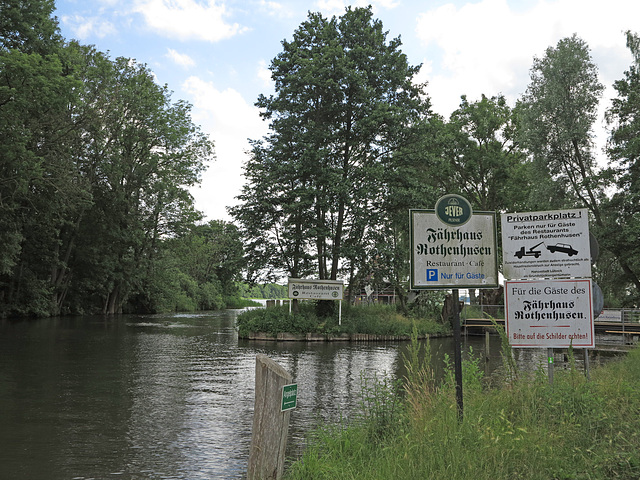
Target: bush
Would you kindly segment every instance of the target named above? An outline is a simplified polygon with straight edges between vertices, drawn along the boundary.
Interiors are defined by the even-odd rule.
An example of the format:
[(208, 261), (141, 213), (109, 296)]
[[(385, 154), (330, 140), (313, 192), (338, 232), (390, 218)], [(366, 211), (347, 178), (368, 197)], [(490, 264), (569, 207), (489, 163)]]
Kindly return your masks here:
[(237, 326), (240, 337), (247, 337), (250, 332), (264, 332), (269, 333), (275, 336), (279, 333), (286, 332), (296, 334), (301, 334), (316, 331), (318, 328), (318, 321), (312, 308), (301, 308), (299, 312), (289, 314), (288, 306), (280, 306), (263, 309), (255, 309), (244, 312), (237, 317)]
[(401, 336), (410, 336), (414, 325), (420, 335), (433, 335), (450, 333), (448, 327), (438, 323), (434, 320), (425, 318), (414, 319), (401, 315), (393, 305), (353, 306), (343, 306), (342, 317), (342, 325), (338, 324), (338, 313), (333, 314), (329, 317), (319, 317), (314, 302), (301, 302), (297, 313), (289, 314), (288, 306), (277, 307), (247, 311), (242, 314), (236, 319), (240, 337), (245, 337), (251, 332), (264, 332), (274, 335), (283, 332), (298, 334), (313, 333), (339, 335), (345, 333), (352, 334), (356, 333), (378, 335)]

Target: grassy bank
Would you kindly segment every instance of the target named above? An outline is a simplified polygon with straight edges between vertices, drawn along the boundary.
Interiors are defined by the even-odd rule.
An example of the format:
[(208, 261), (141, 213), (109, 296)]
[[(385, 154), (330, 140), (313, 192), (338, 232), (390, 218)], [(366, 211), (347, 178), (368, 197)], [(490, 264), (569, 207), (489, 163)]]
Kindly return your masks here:
[(590, 382), (576, 369), (556, 371), (553, 386), (549, 385), (546, 371), (519, 377), (516, 371), (504, 376), (499, 385), (487, 389), (477, 360), (464, 364), (464, 418), (459, 422), (451, 374), (443, 386), (436, 387), (427, 365), (418, 361), (417, 342), (413, 342), (409, 358), (409, 374), (402, 386), (375, 380), (363, 389), (361, 414), (348, 425), (328, 426), (313, 432), (303, 456), (288, 469), (286, 480), (313, 479), (478, 479), (640, 479), (640, 350), (635, 350), (623, 359), (592, 370)]
[(414, 324), (420, 335), (433, 335), (449, 333), (449, 326), (444, 325), (420, 313), (408, 314), (402, 314), (393, 306), (383, 305), (361, 306), (344, 306), (342, 314), (342, 325), (338, 325), (338, 311), (326, 317), (319, 316), (314, 302), (305, 302), (300, 305), (299, 312), (290, 314), (287, 306), (250, 310), (239, 315), (237, 319), (237, 324), (240, 337), (245, 338), (252, 332), (264, 332), (275, 336), (283, 332), (295, 334), (315, 333), (337, 335), (345, 333), (350, 334), (357, 333), (377, 335), (410, 335)]

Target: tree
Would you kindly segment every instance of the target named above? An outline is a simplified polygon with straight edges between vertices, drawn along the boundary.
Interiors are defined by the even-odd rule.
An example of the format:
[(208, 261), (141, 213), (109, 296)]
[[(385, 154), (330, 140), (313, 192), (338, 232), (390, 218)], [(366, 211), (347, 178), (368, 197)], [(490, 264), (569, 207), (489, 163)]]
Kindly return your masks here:
[(603, 220), (599, 205), (603, 197), (605, 183), (598, 171), (593, 150), (593, 126), (596, 120), (598, 105), (603, 89), (598, 80), (597, 69), (591, 58), (588, 47), (585, 42), (574, 35), (560, 40), (555, 48), (547, 48), (544, 58), (535, 58), (531, 71), (531, 81), (519, 105), (520, 139), (531, 154), (538, 171), (548, 172), (551, 179), (561, 186), (555, 191), (565, 191), (567, 195), (557, 199), (556, 207), (564, 207), (575, 204), (588, 208), (599, 225)]
[(621, 80), (616, 81), (614, 85), (617, 95), (607, 113), (607, 120), (612, 129), (607, 150), (616, 175), (616, 192), (606, 206), (608, 223), (603, 236), (604, 243), (617, 257), (624, 273), (623, 278), (631, 285), (635, 286), (635, 294), (628, 298), (624, 298), (628, 288), (618, 288), (625, 303), (637, 306), (640, 302), (640, 119), (640, 37), (635, 33), (627, 32), (627, 45), (633, 56), (634, 61)]
[[(190, 105), (182, 101), (172, 103), (168, 87), (157, 85), (149, 68), (126, 58), (119, 58), (114, 61), (97, 57), (95, 75), (87, 87), (96, 86), (96, 90), (86, 97), (90, 102), (84, 134), (87, 139), (84, 152), (93, 203), (80, 227), (82, 236), (89, 240), (78, 247), (75, 265), (92, 285), (92, 289), (101, 296), (103, 313), (118, 313), (130, 295), (144, 291), (161, 240), (184, 230), (198, 218), (187, 187), (196, 183), (206, 160), (212, 157), (212, 143), (190, 120)], [(93, 276), (99, 271), (101, 280), (96, 286)]]
[(58, 48), (62, 41), (58, 29), (57, 21), (52, 15), (55, 8), (54, 0), (31, 0), (27, 2), (23, 0), (3, 0), (0, 4), (0, 51), (16, 50), (26, 54), (36, 53), (42, 55), (50, 54)]
[(151, 312), (181, 310), (212, 310), (224, 308), (227, 299), (239, 296), (236, 282), (239, 278), (243, 267), (243, 247), (237, 228), (233, 224), (222, 221), (211, 221), (206, 224), (192, 225), (186, 232), (162, 242), (162, 246), (153, 265), (153, 274), (149, 276), (144, 289), (132, 298), (131, 302), (136, 304), (137, 310)]
[(0, 316), (9, 311), (17, 313), (48, 313), (55, 310), (58, 301), (57, 288), (61, 283), (55, 273), (60, 252), (58, 237), (85, 198), (72, 158), (72, 149), (76, 135), (71, 109), (76, 102), (80, 83), (67, 69), (67, 51), (58, 33), (56, 20), (51, 17), (54, 2), (46, 1), (21, 2), (8, 0), (0, 6), (0, 123), (0, 241), (3, 247), (0, 253)]
[(269, 97), (260, 96), (257, 103), (270, 123), (272, 133), (260, 142), (256, 142), (245, 167), (248, 181), (240, 197), (241, 205), (231, 210), (251, 245), (259, 245), (259, 255), (250, 254), (262, 266), (280, 267), (290, 276), (308, 275), (313, 267), (319, 279), (336, 279), (341, 268), (353, 274), (371, 260), (372, 248), (369, 232), (380, 221), (385, 179), (394, 152), (409, 141), (414, 132), (412, 127), (429, 113), (429, 101), (422, 99), (423, 88), (412, 83), (412, 78), (419, 68), (408, 65), (399, 38), (388, 42), (380, 21), (373, 19), (371, 8), (349, 8), (341, 18), (326, 19), (317, 13), (310, 13), (307, 20), (294, 33), (292, 41), (283, 41), (283, 50), (272, 62), (270, 68), (277, 93)]
[(452, 113), (449, 121), (440, 132), (437, 150), (441, 153), (431, 159), (430, 173), (433, 179), (432, 183), (443, 193), (459, 193), (469, 199), (477, 210), (504, 210), (523, 198), (526, 192), (521, 183), (522, 168), (525, 158), (520, 148), (515, 133), (515, 124), (513, 112), (502, 95), (490, 98), (483, 95), (479, 101), (471, 102), (463, 94), (459, 108)]
[[(531, 74), (531, 82), (521, 102), (521, 131), (523, 144), (528, 148), (539, 171), (547, 171), (550, 178), (559, 185), (555, 192), (564, 190), (567, 194), (557, 197), (556, 207), (579, 206), (588, 208), (593, 218), (593, 230), (602, 243), (617, 259), (623, 271), (631, 283), (640, 291), (640, 280), (627, 251), (609, 240), (611, 231), (618, 228), (615, 224), (616, 216), (604, 211), (603, 206), (606, 202), (605, 190), (610, 184), (610, 171), (598, 169), (593, 150), (593, 126), (596, 119), (598, 104), (603, 88), (598, 79), (596, 66), (592, 62), (587, 45), (575, 35), (559, 41), (557, 47), (547, 49), (544, 59), (535, 59)], [(609, 116), (613, 119), (624, 112), (614, 107)], [(615, 203), (609, 203), (609, 208), (614, 207)], [(617, 87), (624, 88), (618, 82)]]
[(191, 122), (190, 105), (182, 101), (172, 102), (168, 87), (157, 85), (147, 67), (124, 57), (112, 61), (108, 56), (76, 42), (64, 43), (52, 18), (53, 2), (46, 0), (23, 1), (9, 0), (0, 4), (0, 235), (0, 316), (29, 314), (48, 315), (69, 311), (94, 311), (97, 303), (105, 313), (118, 313), (132, 296), (148, 291), (162, 258), (162, 242), (187, 230), (200, 217), (186, 188), (197, 182), (206, 161), (213, 157), (213, 143)]

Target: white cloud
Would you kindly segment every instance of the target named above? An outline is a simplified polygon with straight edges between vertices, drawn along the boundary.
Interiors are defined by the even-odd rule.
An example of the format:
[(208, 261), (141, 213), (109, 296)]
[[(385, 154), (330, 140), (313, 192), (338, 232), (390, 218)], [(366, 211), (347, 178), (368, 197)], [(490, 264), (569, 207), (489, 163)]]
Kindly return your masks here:
[[(418, 15), (416, 33), (432, 62), (439, 62), (431, 70), (422, 72), (419, 80), (429, 82), (428, 88), (435, 110), (446, 116), (459, 106), (460, 95), (465, 94), (475, 100), (483, 93), (490, 96), (502, 93), (512, 101), (522, 94), (529, 82), (529, 72), (534, 57), (542, 57), (547, 47), (554, 47), (560, 39), (576, 34), (588, 44), (592, 51), (594, 62), (599, 66), (603, 83), (611, 83), (616, 78), (605, 78), (602, 74), (607, 70), (600, 65), (607, 62), (607, 56), (624, 55), (624, 22), (629, 23), (640, 17), (640, 2), (624, 0), (611, 0), (605, 3), (598, 0), (540, 0), (528, 8), (512, 8), (506, 0), (483, 0), (477, 3), (469, 3), (459, 7), (448, 4)], [(620, 11), (628, 11), (630, 15), (621, 18)], [(431, 75), (433, 70), (440, 73)], [(602, 50), (606, 55), (598, 55)]]
[(194, 122), (202, 126), (203, 130), (208, 133), (215, 144), (216, 160), (204, 174), (200, 188), (192, 190), (197, 205), (207, 213), (209, 219), (217, 219), (230, 220), (225, 208), (233, 203), (232, 198), (240, 193), (244, 180), (242, 167), (250, 147), (247, 138), (258, 139), (267, 133), (267, 124), (260, 119), (258, 109), (249, 103), (235, 89), (218, 90), (214, 84), (193, 76), (185, 81), (183, 87), (194, 103), (193, 116)]
[(227, 23), (226, 19), (228, 15), (225, 5), (218, 0), (208, 0), (204, 3), (200, 3), (194, 0), (139, 0), (132, 11), (142, 14), (148, 26), (159, 34), (184, 40), (193, 38), (213, 42), (233, 37), (247, 30), (236, 23)]
[(261, 60), (258, 65), (257, 78), (262, 82), (263, 86), (269, 88), (273, 88), (273, 85), (271, 77), (271, 71), (269, 70), (267, 62), (265, 60)]
[(352, 0), (354, 1), (346, 0), (317, 0), (316, 4), (318, 9), (327, 15), (340, 15), (344, 14), (346, 7), (351, 6), (352, 8), (361, 7), (366, 7), (371, 5), (374, 13), (378, 11), (378, 8), (387, 9), (392, 9), (398, 7), (400, 4), (399, 0)]
[(266, 10), (268, 15), (273, 16), (282, 17), (286, 17), (288, 18), (293, 16), (293, 9), (287, 7), (281, 3), (273, 1), (264, 0), (260, 0), (259, 4), (262, 9)]
[(72, 15), (74, 16), (64, 15), (61, 20), (63, 24), (69, 28), (79, 40), (85, 40), (91, 37), (103, 38), (116, 32), (114, 25), (110, 22), (97, 17), (86, 17), (79, 15)]
[(190, 56), (186, 54), (182, 54), (173, 49), (169, 48), (168, 49), (166, 56), (175, 63), (179, 65), (184, 67), (188, 67), (195, 66), (195, 62)]
[(459, 106), (461, 94), (466, 94), (471, 101), (479, 99), (481, 94), (491, 96), (503, 93), (512, 105), (525, 91), (530, 81), (530, 70), (534, 57), (542, 58), (547, 48), (556, 46), (559, 40), (575, 34), (587, 43), (591, 51), (593, 61), (598, 68), (601, 82), (606, 88), (599, 112), (599, 119), (594, 126), (596, 150), (600, 162), (605, 162), (602, 152), (606, 139), (603, 116), (613, 94), (611, 84), (621, 77), (632, 59), (625, 46), (624, 30), (637, 31), (637, 20), (640, 16), (640, 2), (627, 0), (540, 0), (525, 7), (511, 7), (516, 2), (504, 0), (483, 0), (473, 4), (468, 3), (460, 7), (448, 4), (418, 15), (416, 34), (426, 52), (423, 69), (416, 80), (428, 82), (427, 90), (435, 111), (446, 116)]

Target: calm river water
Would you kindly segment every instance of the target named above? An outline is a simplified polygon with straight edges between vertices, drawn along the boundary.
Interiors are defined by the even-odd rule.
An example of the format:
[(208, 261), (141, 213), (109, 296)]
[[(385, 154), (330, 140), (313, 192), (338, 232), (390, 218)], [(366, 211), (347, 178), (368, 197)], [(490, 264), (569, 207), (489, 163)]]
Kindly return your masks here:
[[(94, 479), (213, 479), (244, 478), (249, 451), (254, 395), (255, 354), (265, 353), (292, 373), (298, 388), (298, 408), (292, 412), (288, 456), (295, 458), (304, 446), (304, 433), (320, 422), (335, 422), (353, 415), (357, 408), (362, 374), (401, 378), (404, 372), (401, 358), (407, 344), (261, 342), (238, 340), (234, 325), (238, 310), (177, 315), (59, 318), (18, 322), (0, 321), (0, 479), (69, 480)], [(452, 355), (452, 341), (448, 339), (431, 340), (438, 368), (445, 353)], [(492, 336), (490, 371), (500, 364), (499, 339)], [(465, 340), (465, 352), (470, 345), (479, 354), (484, 351), (484, 337), (470, 337)]]

